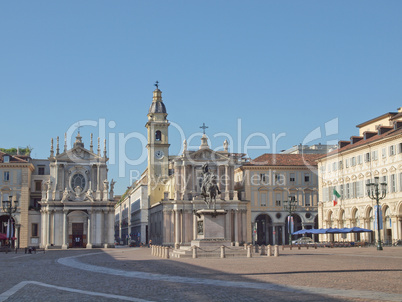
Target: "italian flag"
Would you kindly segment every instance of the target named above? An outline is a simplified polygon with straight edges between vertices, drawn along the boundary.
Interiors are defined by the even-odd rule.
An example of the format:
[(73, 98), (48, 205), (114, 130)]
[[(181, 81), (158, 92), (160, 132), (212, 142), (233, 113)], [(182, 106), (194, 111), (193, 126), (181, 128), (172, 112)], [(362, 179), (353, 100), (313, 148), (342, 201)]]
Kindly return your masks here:
[(336, 190), (334, 187), (333, 194), (333, 206), (336, 206), (338, 202), (337, 203), (337, 198), (340, 198), (341, 196)]

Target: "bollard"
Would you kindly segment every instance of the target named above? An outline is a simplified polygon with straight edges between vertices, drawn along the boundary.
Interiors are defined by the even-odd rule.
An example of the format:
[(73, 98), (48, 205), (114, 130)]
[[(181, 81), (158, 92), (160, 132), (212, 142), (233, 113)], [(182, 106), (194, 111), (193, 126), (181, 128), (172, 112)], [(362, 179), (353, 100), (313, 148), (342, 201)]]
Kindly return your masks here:
[(282, 251), (284, 251), (284, 245), (282, 245)]
[(277, 245), (275, 245), (274, 250), (274, 256), (277, 257), (279, 256), (279, 246)]
[(161, 246), (159, 246), (158, 256), (161, 258), (162, 256), (162, 251), (163, 247)]
[(220, 257), (223, 258), (225, 258), (225, 246), (221, 246), (221, 253)]
[(166, 258), (169, 259), (170, 257), (170, 248), (168, 247), (166, 247), (166, 251), (167, 249), (166, 254)]
[(197, 246), (193, 246), (192, 249), (193, 247), (193, 258), (197, 258)]
[(317, 244), (315, 244), (315, 249), (317, 249)]
[(298, 244), (298, 250), (302, 249), (301, 248), (300, 244), (299, 246)]
[(306, 245), (307, 249), (309, 249), (309, 245), (308, 244)]
[(256, 244), (255, 247), (255, 253), (258, 253), (259, 251), (259, 245)]
[(269, 258), (272, 254), (272, 249), (271, 245), (268, 245), (267, 248), (267, 255)]
[(266, 250), (265, 245), (261, 245), (260, 255), (264, 255), (266, 251), (264, 250)]
[(247, 251), (247, 257), (250, 258), (252, 257), (252, 247), (253, 246), (249, 245)]
[(290, 250), (292, 250), (292, 245), (290, 245)]

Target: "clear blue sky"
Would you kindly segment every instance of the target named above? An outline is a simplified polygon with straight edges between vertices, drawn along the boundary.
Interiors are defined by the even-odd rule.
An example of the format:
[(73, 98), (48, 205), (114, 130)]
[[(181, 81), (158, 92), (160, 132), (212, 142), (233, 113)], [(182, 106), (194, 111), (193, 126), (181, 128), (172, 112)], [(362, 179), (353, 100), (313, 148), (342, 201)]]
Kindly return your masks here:
[[(105, 121), (106, 137), (115, 136), (115, 160), (109, 167), (109, 179), (117, 180), (116, 193), (121, 194), (129, 184), (129, 170), (143, 171), (146, 165), (141, 159), (143, 149), (140, 139), (133, 138), (119, 147), (119, 136), (146, 137), (145, 125), (155, 80), (159, 80), (169, 119), (180, 127), (188, 139), (205, 122), (214, 149), (222, 145), (224, 137), (213, 137), (220, 132), (233, 136), (232, 152), (242, 152), (247, 137), (258, 131), (270, 138), (271, 148), (266, 147), (261, 137), (254, 137), (247, 142), (262, 148), (247, 152), (253, 158), (263, 153), (279, 151), (300, 143), (316, 128), (323, 129), (322, 138), (308, 144), (348, 138), (357, 134), (356, 124), (402, 107), (402, 1), (396, 1), (121, 1), (2, 1), (0, 5), (0, 82), (1, 124), (0, 145), (5, 148), (30, 145), (34, 148), (32, 155), (36, 158), (49, 157), (50, 139), (60, 135), (62, 146), (64, 133), (75, 123)], [(180, 152), (181, 137), (176, 129), (170, 131), (171, 155)], [(125, 174), (119, 166), (119, 152), (141, 163), (125, 166)], [(89, 132), (98, 137), (99, 127), (83, 126), (81, 132), (89, 148)], [(338, 118), (338, 127), (334, 128), (325, 135), (325, 123)], [(280, 137), (273, 151), (272, 134)], [(198, 146), (198, 136), (189, 145)]]

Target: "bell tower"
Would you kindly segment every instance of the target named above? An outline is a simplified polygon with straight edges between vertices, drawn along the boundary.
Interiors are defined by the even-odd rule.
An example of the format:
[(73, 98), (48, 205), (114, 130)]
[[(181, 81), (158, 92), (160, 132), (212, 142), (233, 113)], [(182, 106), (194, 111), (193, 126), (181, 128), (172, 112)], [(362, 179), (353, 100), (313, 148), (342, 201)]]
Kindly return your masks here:
[(169, 123), (167, 119), (167, 113), (166, 108), (162, 100), (162, 93), (158, 86), (158, 80), (155, 84), (156, 88), (153, 92), (153, 99), (148, 114), (148, 121), (145, 126), (147, 129), (148, 142), (147, 146), (148, 152), (148, 196), (151, 205), (163, 200), (165, 188), (164, 184), (168, 177), (168, 162), (169, 152), (168, 131)]

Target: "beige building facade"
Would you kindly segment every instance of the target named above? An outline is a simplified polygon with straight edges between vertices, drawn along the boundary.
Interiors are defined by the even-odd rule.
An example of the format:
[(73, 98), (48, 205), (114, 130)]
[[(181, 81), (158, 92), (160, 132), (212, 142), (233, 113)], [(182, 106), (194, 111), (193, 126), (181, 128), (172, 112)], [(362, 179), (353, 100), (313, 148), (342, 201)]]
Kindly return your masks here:
[[(29, 213), (31, 182), (31, 176), (34, 170), (34, 167), (29, 156), (13, 155), (0, 151), (0, 201), (9, 200), (9, 196), (12, 196), (13, 204), (16, 199), (18, 202), (18, 208), (16, 212), (12, 214), (11, 235), (16, 238), (12, 243), (14, 247), (27, 247), (29, 244), (29, 239), (30, 235), (29, 230), (30, 226)], [(0, 233), (7, 234), (8, 223), (9, 217), (8, 213), (3, 211), (3, 205), (0, 206)], [(7, 243), (3, 239), (2, 244)]]
[[(319, 227), (324, 228), (360, 227), (374, 230), (372, 233), (349, 234), (345, 237), (341, 235), (321, 235), (323, 240), (330, 241), (362, 241), (374, 243), (378, 235), (375, 220), (375, 210), (376, 201), (369, 198), (366, 184), (374, 182), (374, 177), (379, 177), (379, 181), (387, 184), (386, 197), (380, 201), (382, 216), (383, 229), (381, 231), (381, 237), (385, 244), (390, 244), (402, 239), (402, 108), (395, 112), (391, 112), (380, 116), (357, 126), (359, 130), (359, 136), (352, 136), (350, 141), (340, 141), (338, 150), (330, 153), (318, 160), (319, 182), (320, 202), (318, 211), (319, 215)], [(334, 188), (342, 197), (337, 198), (337, 204), (334, 206), (333, 197)]]
[(293, 219), (294, 231), (307, 228), (314, 228), (318, 226), (318, 219), (317, 215), (318, 203), (318, 181), (315, 160), (322, 155), (312, 154), (264, 154), (248, 163), (246, 163), (236, 170), (236, 180), (238, 188), (245, 192), (245, 199), (250, 200), (249, 209), (249, 229), (253, 231), (253, 242), (260, 245), (275, 244), (289, 244), (289, 239), (288, 218), (289, 214), (284, 208), (284, 202), (292, 198), (296, 201), (296, 206), (292, 215)]

